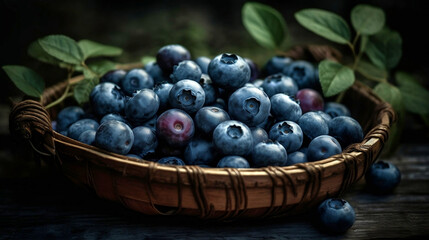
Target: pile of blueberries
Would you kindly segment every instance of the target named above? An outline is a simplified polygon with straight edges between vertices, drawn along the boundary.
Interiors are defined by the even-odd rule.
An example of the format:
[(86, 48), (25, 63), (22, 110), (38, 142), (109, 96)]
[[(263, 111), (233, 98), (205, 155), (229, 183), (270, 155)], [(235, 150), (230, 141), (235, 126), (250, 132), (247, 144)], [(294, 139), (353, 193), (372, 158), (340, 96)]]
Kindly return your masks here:
[(69, 106), (60, 111), (54, 124), (55, 130), (71, 138), (115, 153), (165, 164), (186, 165), (198, 165), (204, 167), (224, 167), (243, 168), (273, 166), (285, 166), (324, 159), (339, 153), (350, 144), (362, 141), (364, 133), (360, 125), (352, 116), (348, 108), (343, 104), (326, 100), (322, 97), (317, 68), (310, 62), (282, 56), (275, 56), (268, 60), (261, 70), (252, 60), (235, 54), (223, 53), (213, 58), (201, 56), (192, 60), (190, 52), (182, 45), (172, 44), (159, 49), (155, 60), (142, 67), (126, 70), (113, 70), (104, 75), (91, 92), (88, 106)]
[[(75, 140), (142, 161), (147, 160), (162, 164), (185, 165), (196, 165), (207, 167), (255, 168), (269, 166), (285, 166), (324, 159), (339, 153), (349, 145), (363, 140), (364, 134), (360, 124), (352, 117), (348, 108), (340, 103), (329, 101), (322, 97), (317, 67), (310, 62), (282, 56), (275, 56), (268, 60), (261, 71), (252, 60), (232, 53), (222, 53), (212, 59), (202, 56), (192, 60), (190, 52), (183, 46), (175, 44), (162, 47), (156, 55), (156, 59), (143, 67), (129, 70), (113, 70), (104, 75), (93, 89), (88, 106), (70, 106), (61, 110), (53, 124), (54, 130)], [(355, 212), (347, 201), (337, 198), (328, 198), (320, 204), (317, 210), (321, 226), (329, 231), (340, 233), (351, 227), (355, 220)], [(391, 164), (380, 161), (372, 166), (365, 177), (370, 186), (377, 192), (389, 192), (400, 182), (400, 171)]]

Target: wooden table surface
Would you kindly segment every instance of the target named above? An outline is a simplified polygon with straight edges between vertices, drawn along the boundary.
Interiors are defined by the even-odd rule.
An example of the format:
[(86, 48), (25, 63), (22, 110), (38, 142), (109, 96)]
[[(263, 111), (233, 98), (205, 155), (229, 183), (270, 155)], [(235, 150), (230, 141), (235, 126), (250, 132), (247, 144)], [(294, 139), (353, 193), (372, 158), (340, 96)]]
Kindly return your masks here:
[(32, 176), (16, 177), (2, 177), (0, 183), (0, 239), (164, 239), (324, 239), (390, 239), (394, 238), (423, 239), (429, 236), (429, 146), (425, 144), (403, 144), (395, 156), (384, 160), (390, 161), (397, 165), (402, 174), (402, 181), (392, 194), (380, 196), (365, 191), (365, 183), (363, 179), (356, 184), (343, 196), (356, 210), (356, 223), (343, 235), (329, 235), (324, 233), (313, 224), (311, 213), (285, 218), (230, 222), (211, 222), (193, 218), (176, 216), (172, 217), (152, 216), (145, 216), (127, 209), (118, 204), (99, 199), (92, 193), (74, 186), (60, 175), (40, 168)]

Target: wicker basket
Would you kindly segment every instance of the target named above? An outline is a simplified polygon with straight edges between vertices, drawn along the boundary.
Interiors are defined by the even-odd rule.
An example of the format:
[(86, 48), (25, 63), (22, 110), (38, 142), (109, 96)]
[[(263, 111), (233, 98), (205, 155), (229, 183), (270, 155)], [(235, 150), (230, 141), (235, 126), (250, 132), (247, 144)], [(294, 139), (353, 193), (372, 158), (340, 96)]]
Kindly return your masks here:
[[(51, 123), (59, 109), (52, 108), (47, 111), (43, 106), (59, 97), (67, 84), (63, 82), (45, 90), (42, 103), (30, 100), (25, 100), (14, 105), (10, 115), (10, 130), (13, 135), (30, 142), (34, 149), (47, 160), (56, 163), (60, 172), (77, 184), (89, 187), (101, 198), (118, 202), (131, 209), (149, 215), (187, 215), (211, 219), (255, 218), (282, 216), (301, 213), (328, 197), (337, 196), (362, 177), (368, 168), (378, 157), (386, 140), (395, 115), (390, 105), (384, 102), (373, 93), (370, 88), (358, 83), (354, 84), (344, 96), (343, 103), (350, 108), (353, 117), (360, 121), (366, 135), (361, 143), (351, 145), (341, 153), (324, 160), (285, 167), (271, 167), (247, 169), (211, 168), (203, 168), (196, 166), (169, 166), (147, 161), (139, 162), (134, 159), (108, 152), (93, 146), (89, 146), (62, 135), (52, 130)], [(315, 62), (325, 58), (339, 59), (338, 53), (330, 48), (312, 46), (296, 48), (287, 54), (295, 58), (311, 57)]]

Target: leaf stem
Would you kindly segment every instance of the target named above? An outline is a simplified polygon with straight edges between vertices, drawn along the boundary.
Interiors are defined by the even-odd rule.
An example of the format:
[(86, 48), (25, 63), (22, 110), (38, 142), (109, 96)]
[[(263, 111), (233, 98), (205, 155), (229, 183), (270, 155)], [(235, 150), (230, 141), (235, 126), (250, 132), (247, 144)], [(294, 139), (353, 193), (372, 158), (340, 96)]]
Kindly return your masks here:
[(336, 102), (339, 103), (341, 102), (344, 97), (345, 93), (345, 91), (341, 91), (343, 92), (339, 93), (336, 99)]
[(71, 80), (71, 77), (74, 71), (73, 68), (69, 68), (68, 71), (67, 84), (66, 88), (64, 92), (61, 96), (61, 97), (52, 102), (45, 106), (46, 109), (48, 109), (58, 104), (68, 97), (73, 95), (70, 95), (69, 92), (72, 84), (70, 80)]

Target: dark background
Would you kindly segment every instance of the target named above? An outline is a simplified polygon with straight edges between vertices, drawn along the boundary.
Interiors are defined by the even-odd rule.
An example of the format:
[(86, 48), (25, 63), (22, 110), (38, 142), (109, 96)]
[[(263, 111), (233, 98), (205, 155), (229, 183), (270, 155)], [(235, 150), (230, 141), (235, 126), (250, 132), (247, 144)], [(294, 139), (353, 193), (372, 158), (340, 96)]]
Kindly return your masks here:
[[(41, 37), (52, 34), (64, 34), (76, 40), (87, 39), (106, 44), (121, 47), (125, 52), (112, 60), (122, 63), (137, 62), (144, 56), (155, 56), (159, 48), (167, 44), (177, 43), (183, 45), (190, 50), (193, 57), (204, 55), (211, 57), (223, 52), (233, 52), (252, 59), (261, 67), (274, 53), (259, 46), (246, 31), (241, 21), (241, 8), (246, 1), (228, 1), (224, 0), (212, 1), (199, 1), (195, 0), (179, 1), (158, 0), (154, 1), (72, 0), (57, 1), (51, 0), (0, 0), (0, 27), (2, 34), (0, 38), (0, 66), (9, 65), (22, 65), (32, 68), (44, 78), (48, 86), (66, 78), (66, 72), (62, 69), (41, 63), (27, 55), (27, 48), (30, 43)], [(326, 0), (312, 1), (307, 0), (291, 1), (269, 1), (258, 1), (269, 5), (281, 12), (287, 23), (292, 42), (296, 44), (315, 43), (327, 43), (339, 48), (346, 54), (350, 53), (349, 49), (325, 40), (300, 26), (292, 15), (303, 8), (321, 8), (337, 13), (350, 23), (350, 11), (356, 4), (367, 3), (383, 8), (386, 14), (386, 24), (401, 34), (403, 41), (403, 55), (399, 64), (393, 71), (400, 70), (412, 73), (427, 86), (429, 82), (428, 52), (427, 10), (423, 7), (424, 1), (409, 0), (405, 1), (378, 0), (368, 1), (330, 1)], [(8, 129), (8, 117), (11, 100), (19, 99), (22, 94), (7, 77), (3, 70), (0, 70), (1, 85), (0, 90), (0, 125), (1, 155), (0, 176), (12, 176), (26, 173), (19, 157), (11, 157), (22, 153), (22, 147), (11, 141)], [(419, 116), (410, 115), (401, 141), (428, 141), (428, 134), (421, 134), (423, 122)]]

